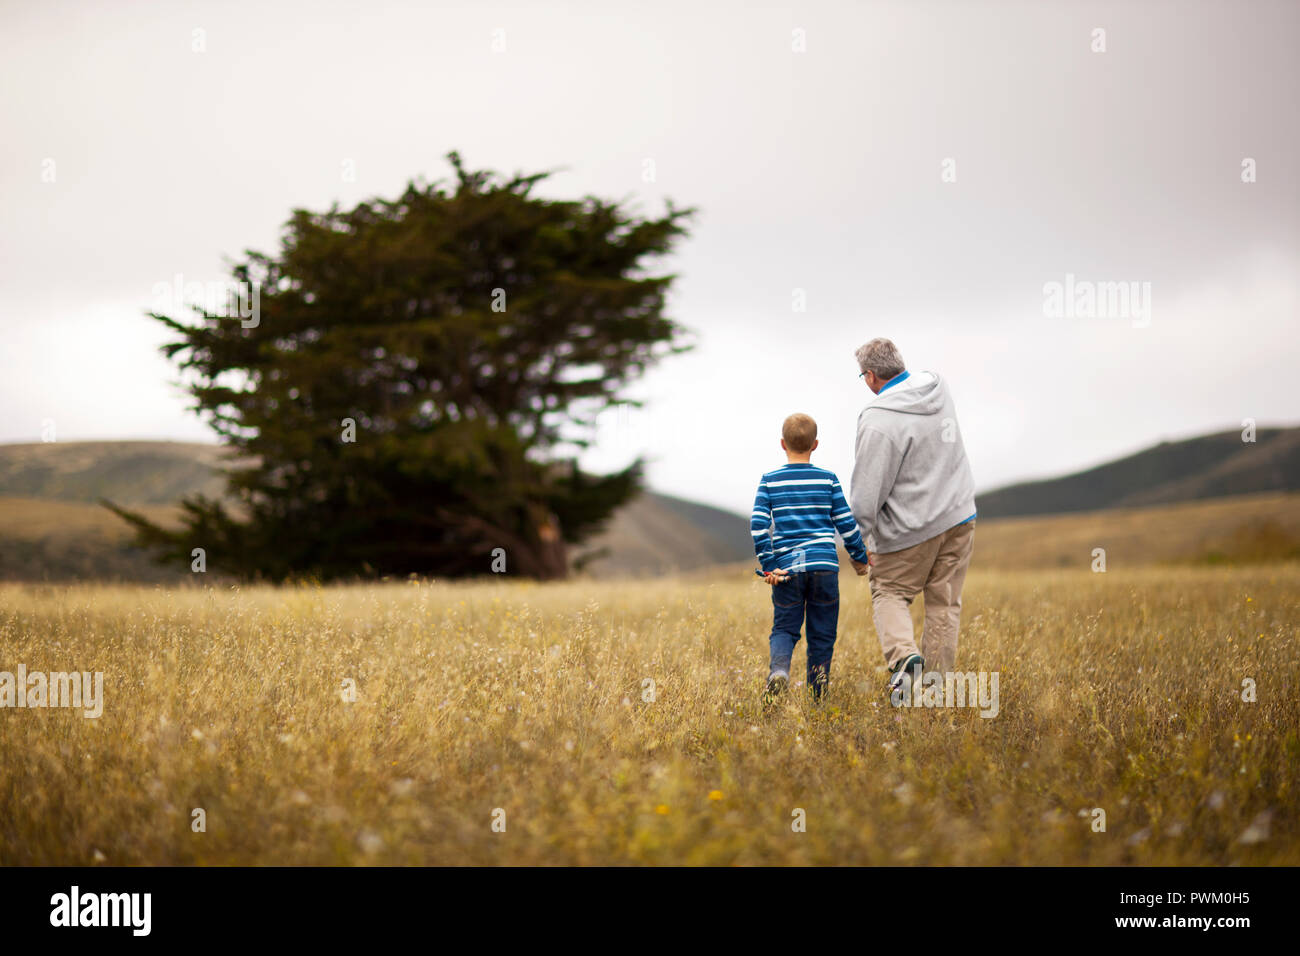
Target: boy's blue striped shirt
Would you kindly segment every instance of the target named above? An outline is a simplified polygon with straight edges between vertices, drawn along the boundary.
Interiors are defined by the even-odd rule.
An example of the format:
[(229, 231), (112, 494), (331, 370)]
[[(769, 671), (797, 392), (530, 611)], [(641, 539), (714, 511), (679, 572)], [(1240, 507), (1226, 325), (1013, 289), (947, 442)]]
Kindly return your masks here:
[(867, 561), (867, 550), (837, 477), (833, 472), (807, 463), (791, 463), (764, 475), (760, 481), (751, 518), (751, 529), (755, 550), (763, 570), (838, 570), (838, 557), (834, 535), (839, 532), (850, 555), (861, 563)]

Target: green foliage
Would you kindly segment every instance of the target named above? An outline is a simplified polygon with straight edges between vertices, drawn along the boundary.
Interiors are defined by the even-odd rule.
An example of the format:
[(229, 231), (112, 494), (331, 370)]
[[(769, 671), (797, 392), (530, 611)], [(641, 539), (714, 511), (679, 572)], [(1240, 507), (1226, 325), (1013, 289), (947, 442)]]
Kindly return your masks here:
[[(247, 465), (231, 471), (229, 502), (197, 497), (186, 501), (185, 529), (174, 533), (115, 506), (137, 528), (140, 542), (186, 563), (193, 547), (205, 547), (209, 566), (244, 576), (272, 579), (418, 573), (451, 576), (486, 573), (495, 548), (505, 548), (509, 572), (547, 578), (565, 575), (565, 545), (586, 538), (639, 489), (640, 463), (612, 476), (584, 475), (571, 457), (599, 412), (619, 400), (622, 388), (665, 355), (685, 349), (683, 329), (662, 314), (673, 275), (648, 275), (645, 261), (669, 252), (691, 212), (669, 206), (662, 219), (639, 218), (616, 203), (593, 198), (561, 202), (532, 194), (546, 173), (504, 179), (486, 171), (467, 171), (452, 152), (457, 179), (452, 185), (411, 183), (397, 200), (367, 200), (349, 211), (293, 212), (278, 257), (251, 252), (231, 272), (241, 287), (261, 290), (257, 320), (197, 309), (198, 323), (152, 314), (178, 336), (162, 350), (178, 363), (197, 410)], [(344, 441), (348, 420), (355, 422), (355, 442)]]

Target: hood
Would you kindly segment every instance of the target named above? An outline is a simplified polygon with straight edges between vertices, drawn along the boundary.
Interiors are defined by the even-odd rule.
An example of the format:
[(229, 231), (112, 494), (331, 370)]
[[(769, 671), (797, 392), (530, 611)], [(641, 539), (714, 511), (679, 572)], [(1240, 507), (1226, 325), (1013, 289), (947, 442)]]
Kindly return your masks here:
[(870, 409), (878, 409), (909, 414), (926, 415), (936, 414), (944, 407), (947, 398), (945, 382), (937, 375), (927, 370), (910, 374), (907, 380), (878, 394), (866, 407)]

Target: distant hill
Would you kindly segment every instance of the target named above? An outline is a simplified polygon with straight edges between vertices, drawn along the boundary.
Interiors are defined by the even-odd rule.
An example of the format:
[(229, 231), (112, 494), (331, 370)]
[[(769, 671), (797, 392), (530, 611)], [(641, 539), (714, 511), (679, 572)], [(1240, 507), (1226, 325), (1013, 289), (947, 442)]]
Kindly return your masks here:
[(1081, 472), (1054, 479), (1020, 483), (977, 495), (979, 518), (1058, 514), (1175, 503), (1251, 494), (1300, 490), (1300, 427), (1259, 429), (1254, 443), (1243, 443), (1240, 431), (1223, 432), (1175, 442), (1165, 442), (1135, 454)]
[(748, 519), (728, 511), (662, 494), (646, 492), (617, 511), (605, 530), (581, 546), (575, 559), (579, 569), (594, 576), (657, 574), (747, 560), (754, 564), (754, 554)]
[[(175, 519), (177, 501), (196, 492), (218, 497), (226, 487), (219, 468), (230, 459), (220, 446), (182, 442), (107, 441), (0, 445), (0, 579), (63, 580), (90, 578), (161, 582), (185, 573), (159, 567), (131, 545), (132, 536), (126, 524), (96, 503), (101, 497), (143, 511), (158, 522)], [(573, 551), (581, 572), (595, 576), (664, 573), (744, 560), (753, 556), (747, 518), (724, 510), (648, 491), (615, 513), (605, 530)]]
[(197, 491), (214, 497), (223, 493), (224, 481), (218, 470), (227, 453), (220, 446), (195, 443), (142, 441), (96, 441), (0, 445), (0, 496), (94, 502), (104, 497), (124, 505), (170, 505)]
[[(1106, 547), (1110, 564), (1270, 561), (1300, 558), (1300, 447), (1300, 428), (1259, 430), (1255, 444), (1243, 444), (1237, 431), (1161, 445), (1073, 476), (1006, 487), (977, 497), (980, 519), (976, 564), (986, 569), (1053, 566), (1076, 567), (1097, 547)], [(131, 544), (132, 534), (124, 522), (96, 503), (101, 496), (140, 510), (162, 524), (176, 519), (176, 501), (196, 492), (217, 496), (225, 489), (220, 470), (227, 453), (213, 445), (170, 442), (107, 442), (0, 445), (0, 580), (175, 582), (191, 577), (185, 570), (159, 567)], [(754, 564), (747, 518), (724, 510), (648, 491), (615, 513), (603, 532), (572, 550), (578, 572), (596, 577), (651, 575), (729, 565), (739, 574)]]

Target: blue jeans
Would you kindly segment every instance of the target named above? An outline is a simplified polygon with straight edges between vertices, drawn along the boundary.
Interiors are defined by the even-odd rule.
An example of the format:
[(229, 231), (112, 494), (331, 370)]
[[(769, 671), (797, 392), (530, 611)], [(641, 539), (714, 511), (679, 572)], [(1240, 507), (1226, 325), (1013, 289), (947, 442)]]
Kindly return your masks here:
[(838, 573), (827, 569), (793, 573), (783, 582), (771, 587), (774, 610), (773, 629), (770, 638), (770, 672), (789, 672), (794, 649), (806, 619), (808, 684), (819, 697), (828, 680), (837, 630), (839, 600)]

